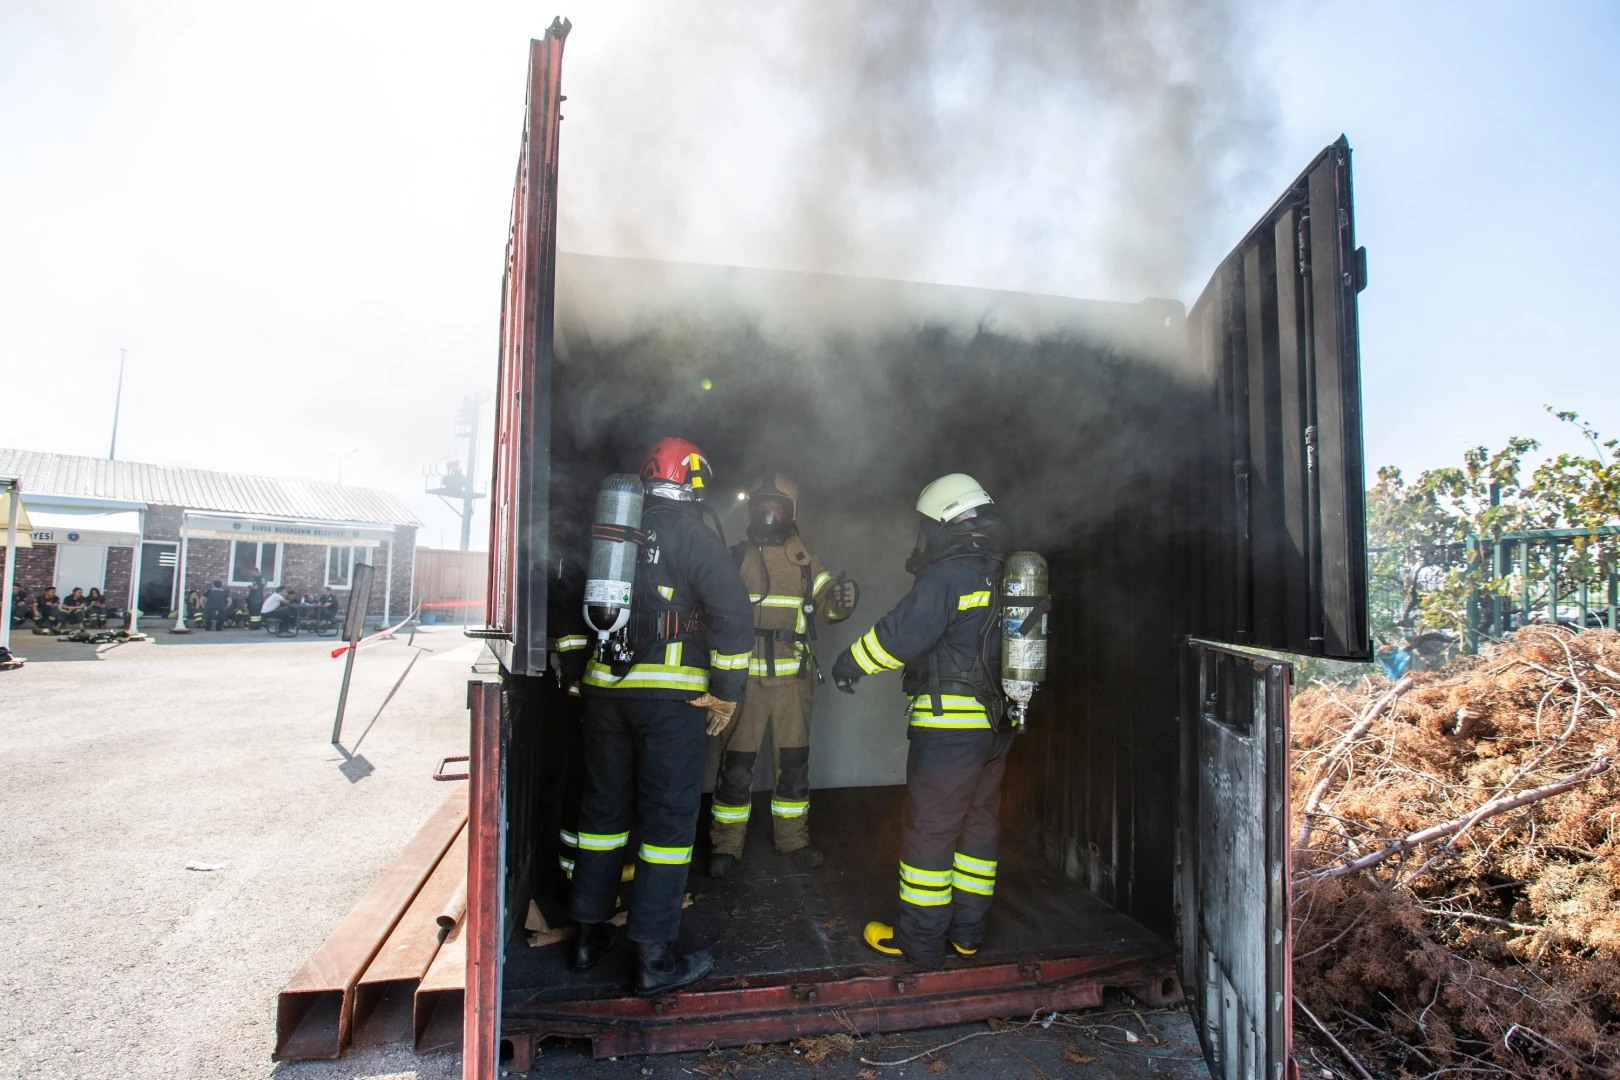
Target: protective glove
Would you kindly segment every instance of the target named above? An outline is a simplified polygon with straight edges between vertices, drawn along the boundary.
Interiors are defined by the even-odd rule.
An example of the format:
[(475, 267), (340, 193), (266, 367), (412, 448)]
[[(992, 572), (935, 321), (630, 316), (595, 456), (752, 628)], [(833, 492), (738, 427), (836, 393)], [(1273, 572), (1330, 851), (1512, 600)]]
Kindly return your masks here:
[(720, 699), (709, 693), (705, 693), (689, 702), (692, 706), (708, 711), (708, 718), (705, 730), (707, 735), (712, 736), (721, 734), (731, 721), (739, 703)]
[(854, 694), (854, 685), (865, 675), (856, 663), (850, 650), (846, 648), (838, 656), (834, 662), (832, 672), (834, 683), (838, 690), (850, 694)]
[(842, 577), (828, 588), (828, 601), (834, 607), (845, 612), (851, 612), (857, 607), (859, 596), (859, 587), (856, 581)]

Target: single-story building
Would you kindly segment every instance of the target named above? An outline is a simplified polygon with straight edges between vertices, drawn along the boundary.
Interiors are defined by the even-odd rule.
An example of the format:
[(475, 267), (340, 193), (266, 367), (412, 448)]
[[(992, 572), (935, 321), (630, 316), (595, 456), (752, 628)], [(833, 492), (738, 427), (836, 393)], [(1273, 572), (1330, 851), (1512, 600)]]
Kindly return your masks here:
[[(216, 578), (234, 590), (245, 590), (256, 576), (303, 594), (329, 586), (341, 593), (349, 589), (355, 564), (369, 563), (376, 571), (368, 613), (378, 619), (401, 618), (412, 609), (416, 532), (421, 523), (393, 494), (371, 488), (290, 480), (77, 456), (0, 449), (0, 476), (13, 476), (31, 529), (19, 541), (14, 576), (32, 597), (53, 584), (64, 597), (73, 588), (99, 587), (115, 607), (137, 606), (144, 617), (171, 615), (187, 590), (207, 588)], [(0, 519), (0, 575), (13, 553), (4, 547), (6, 522)]]

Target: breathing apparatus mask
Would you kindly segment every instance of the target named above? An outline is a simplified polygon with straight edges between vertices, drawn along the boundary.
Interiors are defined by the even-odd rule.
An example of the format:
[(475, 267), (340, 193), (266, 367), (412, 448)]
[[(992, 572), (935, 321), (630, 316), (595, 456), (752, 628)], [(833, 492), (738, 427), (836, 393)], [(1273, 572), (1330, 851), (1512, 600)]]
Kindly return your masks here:
[(980, 552), (1000, 554), (1004, 549), (1004, 527), (990, 503), (965, 511), (947, 522), (940, 522), (922, 515), (914, 549), (905, 565), (906, 571), (914, 575), (934, 564), (949, 557)]
[(793, 529), (793, 519), (789, 505), (779, 498), (766, 496), (750, 497), (749, 506), (750, 522), (746, 532), (751, 539), (759, 543), (780, 544), (787, 539)]

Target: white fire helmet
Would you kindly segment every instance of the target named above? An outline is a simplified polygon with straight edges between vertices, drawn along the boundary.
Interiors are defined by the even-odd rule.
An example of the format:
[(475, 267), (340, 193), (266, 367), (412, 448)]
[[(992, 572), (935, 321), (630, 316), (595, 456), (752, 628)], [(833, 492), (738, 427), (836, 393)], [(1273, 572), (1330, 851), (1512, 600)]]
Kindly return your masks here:
[(917, 512), (940, 523), (945, 523), (971, 509), (993, 503), (993, 499), (976, 480), (966, 474), (952, 473), (941, 477), (927, 485), (919, 495), (916, 506)]

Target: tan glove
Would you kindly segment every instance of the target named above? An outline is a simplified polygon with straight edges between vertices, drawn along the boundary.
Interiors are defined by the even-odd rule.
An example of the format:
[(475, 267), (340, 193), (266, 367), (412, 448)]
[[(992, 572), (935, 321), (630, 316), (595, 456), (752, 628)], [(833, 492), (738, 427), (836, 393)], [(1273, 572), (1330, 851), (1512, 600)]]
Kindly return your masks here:
[(689, 702), (692, 706), (708, 711), (708, 720), (706, 726), (706, 735), (713, 736), (721, 734), (731, 722), (738, 703), (720, 699), (709, 693), (705, 693)]
[(859, 592), (857, 583), (853, 580), (843, 579), (830, 585), (828, 592), (828, 598), (831, 605), (843, 611), (852, 612), (858, 604)]

